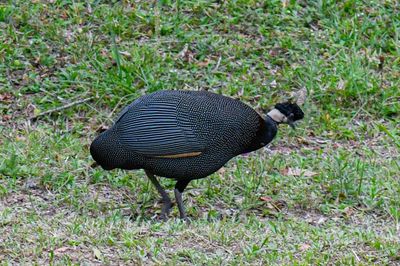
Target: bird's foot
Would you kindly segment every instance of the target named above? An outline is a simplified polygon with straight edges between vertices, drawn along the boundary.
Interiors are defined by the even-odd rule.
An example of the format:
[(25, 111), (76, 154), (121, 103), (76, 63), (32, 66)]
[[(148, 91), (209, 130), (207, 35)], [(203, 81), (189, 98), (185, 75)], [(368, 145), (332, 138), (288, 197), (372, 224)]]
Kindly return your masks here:
[(186, 216), (180, 216), (180, 219), (187, 224), (190, 224), (191, 223), (191, 219), (185, 215)]
[(163, 221), (167, 221), (168, 219), (169, 214), (173, 204), (172, 204), (171, 200), (167, 199), (169, 200), (163, 200), (164, 204), (163, 205), (161, 214), (161, 218)]

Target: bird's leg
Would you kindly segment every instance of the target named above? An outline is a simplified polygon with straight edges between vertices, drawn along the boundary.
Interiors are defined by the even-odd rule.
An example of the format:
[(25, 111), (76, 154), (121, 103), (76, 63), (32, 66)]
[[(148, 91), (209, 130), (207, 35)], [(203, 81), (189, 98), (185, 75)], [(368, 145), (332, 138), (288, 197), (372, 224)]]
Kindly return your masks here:
[(180, 214), (180, 218), (186, 220), (187, 218), (187, 216), (185, 212), (182, 200), (182, 194), (184, 190), (190, 181), (191, 180), (180, 180), (176, 183), (174, 191), (176, 200), (179, 210)]
[(165, 190), (161, 186), (152, 172), (145, 170), (145, 172), (148, 177), (153, 184), (156, 188), (162, 197), (163, 204), (162, 211), (161, 215), (164, 220), (166, 220), (169, 214), (170, 210), (172, 206), (172, 202)]

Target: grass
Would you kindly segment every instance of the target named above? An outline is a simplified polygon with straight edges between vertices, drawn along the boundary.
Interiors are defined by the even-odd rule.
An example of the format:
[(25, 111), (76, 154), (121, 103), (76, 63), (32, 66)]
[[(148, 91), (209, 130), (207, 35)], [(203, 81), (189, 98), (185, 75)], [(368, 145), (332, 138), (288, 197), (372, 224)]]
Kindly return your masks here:
[[(21, 1), (17, 0), (0, 3), (0, 264), (166, 264), (349, 265), (400, 264), (400, 166), (399, 162), (400, 66), (400, 7), (396, 1), (251, 1), (140, 1)], [(300, 88), (305, 88), (309, 95), (304, 107), (306, 116), (295, 131), (282, 125), (278, 136), (267, 148), (232, 160), (221, 170), (208, 178), (191, 182), (183, 198), (192, 224), (180, 222), (176, 206), (169, 221), (160, 223), (156, 218), (160, 212), (159, 196), (141, 171), (129, 172), (92, 169), (88, 147), (100, 126), (109, 125), (122, 107), (141, 95), (162, 89), (208, 90), (238, 98), (259, 110), (266, 110), (275, 103), (287, 99)], [(32, 120), (28, 118), (90, 96), (90, 101)], [(174, 181), (162, 179), (162, 185), (172, 192)]]

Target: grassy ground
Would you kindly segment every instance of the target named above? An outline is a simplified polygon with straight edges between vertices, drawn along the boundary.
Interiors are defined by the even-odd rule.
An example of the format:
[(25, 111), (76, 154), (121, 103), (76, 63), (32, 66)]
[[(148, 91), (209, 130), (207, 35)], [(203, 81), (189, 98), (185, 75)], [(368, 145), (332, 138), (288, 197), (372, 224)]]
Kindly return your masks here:
[[(176, 264), (337, 265), (400, 265), (400, 129), (399, 125), (400, 103), (400, 6), (397, 1), (330, 1), (195, 1), (110, 1), (38, 0), (32, 1), (12, 0), (0, 2), (0, 264), (130, 264)], [(276, 102), (290, 98), (292, 93), (305, 87), (309, 95), (304, 107), (306, 117), (295, 132), (283, 125), (275, 141), (265, 149), (232, 160), (220, 171), (206, 179), (191, 182), (184, 196), (191, 224), (173, 218), (166, 222), (156, 221), (160, 211), (159, 196), (141, 171), (129, 172), (92, 169), (88, 147), (100, 125), (109, 125), (122, 107), (140, 95), (162, 89), (205, 89), (239, 98), (259, 110), (266, 110)], [(76, 105), (47, 115), (40, 114), (71, 103)], [(171, 192), (174, 182), (162, 178), (161, 183)], [(171, 216), (179, 217), (176, 206)]]

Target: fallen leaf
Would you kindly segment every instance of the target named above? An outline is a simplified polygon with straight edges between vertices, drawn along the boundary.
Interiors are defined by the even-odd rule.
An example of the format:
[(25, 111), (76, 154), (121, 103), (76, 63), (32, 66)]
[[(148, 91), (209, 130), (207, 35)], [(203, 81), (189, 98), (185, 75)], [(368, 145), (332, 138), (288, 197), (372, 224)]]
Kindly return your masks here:
[(336, 204), (337, 204), (341, 202), (347, 198), (345, 194), (342, 192), (340, 192), (335, 200)]
[(316, 139), (315, 142), (315, 143), (323, 145), (330, 143), (329, 142), (325, 140)]
[(64, 37), (67, 42), (71, 42), (73, 39), (74, 34), (72, 30), (67, 29), (66, 31), (65, 29), (64, 36)]
[(105, 49), (102, 49), (104, 50), (100, 50), (102, 51), (100, 52), (103, 57), (110, 57), (110, 56), (109, 52)]
[(244, 197), (240, 196), (238, 196), (234, 198), (236, 204), (242, 204), (244, 201)]
[(287, 168), (285, 168), (280, 171), (282, 175), (287, 176), (289, 171), (289, 169)]
[(277, 47), (274, 48), (269, 51), (269, 55), (273, 57), (274, 57), (278, 56), (281, 50), (281, 48)]
[(326, 222), (327, 220), (327, 218), (322, 216), (313, 216), (306, 218), (305, 221), (310, 224), (313, 225), (318, 226)]
[(305, 102), (307, 97), (307, 89), (304, 87), (302, 88), (298, 91), (295, 93), (296, 103), (301, 106), (302, 104), (303, 106)]
[(379, 66), (379, 70), (382, 71), (384, 66), (385, 61), (385, 57), (381, 55), (380, 57), (379, 55), (379, 62), (380, 60)]
[(340, 148), (342, 146), (340, 144), (336, 143), (335, 142), (332, 146), (336, 149)]
[(330, 119), (330, 114), (326, 113), (324, 117), (325, 121), (328, 121), (329, 123)]
[(327, 219), (328, 218), (322, 217), (321, 217), (316, 221), (315, 222), (316, 225), (320, 225), (324, 223)]
[(31, 104), (28, 104), (23, 112), (26, 116), (26, 117), (30, 117), (35, 116), (35, 115), (40, 113), (40, 110), (38, 109), (37, 108), (34, 104), (30, 103)]
[(272, 201), (272, 198), (267, 196), (264, 196), (260, 197), (261, 202), (262, 201), (266, 201), (267, 202)]
[(344, 210), (344, 214), (345, 213), (347, 217), (349, 217), (353, 215), (355, 211), (354, 208), (350, 207), (346, 207)]
[(221, 168), (217, 171), (219, 175), (224, 175), (226, 171), (227, 170), (223, 167)]
[(296, 138), (299, 144), (309, 145), (310, 143), (310, 141), (302, 137), (298, 137)]
[(16, 138), (16, 141), (26, 141), (26, 137), (24, 136), (16, 136), (15, 140)]
[(281, 174), (287, 176), (298, 176), (311, 177), (317, 175), (317, 173), (306, 169), (294, 168), (286, 168), (282, 170), (281, 169)]
[(100, 259), (102, 259), (102, 254), (99, 249), (95, 248), (93, 248), (93, 251), (95, 258)]
[(302, 251), (304, 251), (310, 248), (312, 246), (310, 245), (305, 243), (301, 245), (299, 249)]
[(100, 127), (96, 129), (96, 130), (97, 133), (101, 133), (109, 129), (110, 128), (104, 125), (101, 125)]
[(197, 66), (201, 67), (205, 67), (209, 65), (210, 61), (211, 60), (207, 59), (201, 62), (199, 62), (198, 61)]
[(132, 56), (131, 53), (130, 53), (127, 51), (119, 51), (120, 54), (125, 56), (129, 58), (133, 57)]
[(258, 199), (266, 203), (262, 207), (271, 210), (272, 210), (275, 212), (281, 212), (283, 208), (287, 207), (287, 203), (283, 200), (276, 200), (274, 201), (271, 197), (267, 196), (262, 196)]
[(3, 115), (2, 118), (3, 121), (7, 121), (11, 119), (11, 115)]
[(10, 93), (2, 93), (4, 94), (0, 94), (0, 102), (4, 102), (8, 103), (11, 102), (12, 98), (12, 94)]
[(60, 17), (65, 20), (68, 19), (68, 15), (66, 11), (64, 11), (60, 13)]
[(193, 52), (189, 50), (189, 48), (188, 44), (185, 44), (185, 45), (182, 50), (177, 56), (177, 58), (180, 58), (190, 63), (191, 62), (192, 62), (194, 57), (194, 53)]
[(62, 254), (69, 250), (70, 249), (72, 248), (69, 247), (63, 247), (59, 248), (55, 250), (54, 251), (55, 254)]
[(343, 90), (345, 87), (345, 81), (341, 79), (340, 79), (338, 83), (337, 88), (339, 90)]
[(278, 200), (276, 201), (273, 202), (274, 207), (278, 210), (276, 211), (281, 211), (282, 209), (287, 207), (287, 205), (286, 201), (282, 200)]

